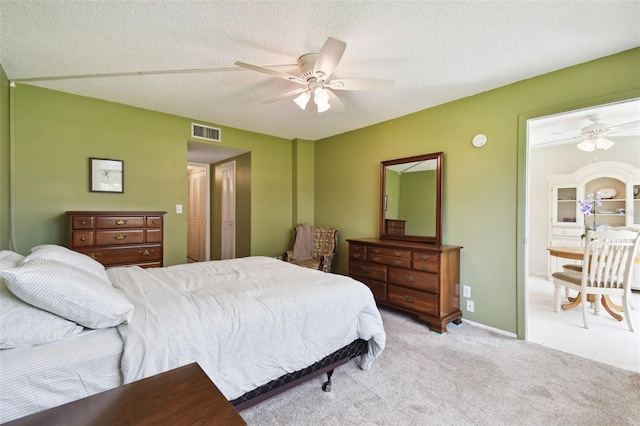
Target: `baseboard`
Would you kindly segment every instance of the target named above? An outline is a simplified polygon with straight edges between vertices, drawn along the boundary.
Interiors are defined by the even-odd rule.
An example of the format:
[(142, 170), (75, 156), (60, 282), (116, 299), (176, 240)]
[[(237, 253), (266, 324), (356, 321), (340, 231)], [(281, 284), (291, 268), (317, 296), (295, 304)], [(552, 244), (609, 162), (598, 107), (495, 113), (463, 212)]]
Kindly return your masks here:
[(484, 324), (468, 320), (463, 318), (462, 321), (469, 324), (470, 325), (500, 334), (509, 337), (516, 338), (517, 340), (517, 334), (500, 329), (488, 326)]

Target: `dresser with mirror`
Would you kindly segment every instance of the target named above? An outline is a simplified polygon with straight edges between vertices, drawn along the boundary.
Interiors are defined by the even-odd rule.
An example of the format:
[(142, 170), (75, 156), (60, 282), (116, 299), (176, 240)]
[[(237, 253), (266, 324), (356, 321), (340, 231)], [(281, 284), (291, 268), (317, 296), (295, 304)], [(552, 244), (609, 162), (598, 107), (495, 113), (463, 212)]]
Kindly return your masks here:
[(349, 276), (366, 284), (372, 291), (377, 302), (416, 315), (434, 331), (444, 333), (449, 322), (460, 323), (462, 316), (459, 306), (460, 254), (461, 246), (442, 245), (443, 152), (435, 153), (385, 161), (380, 163), (380, 193), (379, 236), (375, 238), (359, 238), (349, 239)]

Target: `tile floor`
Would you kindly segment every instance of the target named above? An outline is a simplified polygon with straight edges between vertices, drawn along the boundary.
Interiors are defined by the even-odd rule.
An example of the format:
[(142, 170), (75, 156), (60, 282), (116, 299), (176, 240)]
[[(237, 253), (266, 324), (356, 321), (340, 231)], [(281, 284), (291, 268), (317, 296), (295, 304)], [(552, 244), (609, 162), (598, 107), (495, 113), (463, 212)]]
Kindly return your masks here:
[[(549, 347), (628, 370), (640, 372), (640, 292), (634, 291), (632, 304), (635, 308), (632, 312), (635, 332), (629, 331), (625, 318), (620, 323), (614, 319), (604, 310), (597, 316), (593, 314), (593, 309), (589, 314), (589, 329), (584, 329), (581, 307), (568, 311), (554, 312), (553, 307), (553, 299), (554, 285), (546, 277), (530, 276), (527, 283), (528, 287), (529, 316), (528, 321), (528, 340)], [(613, 298), (614, 302), (620, 303), (619, 299)], [(563, 303), (567, 303), (563, 296)]]

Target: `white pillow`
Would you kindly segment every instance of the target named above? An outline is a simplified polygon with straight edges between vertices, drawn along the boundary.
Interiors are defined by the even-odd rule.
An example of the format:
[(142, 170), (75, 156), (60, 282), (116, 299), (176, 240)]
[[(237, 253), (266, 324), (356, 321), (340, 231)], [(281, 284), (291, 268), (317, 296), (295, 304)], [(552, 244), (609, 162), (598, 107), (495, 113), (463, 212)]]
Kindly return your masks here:
[(83, 327), (61, 317), (35, 307), (24, 302), (11, 293), (6, 286), (4, 280), (0, 279), (0, 349), (38, 345), (58, 341), (76, 335), (82, 331)]
[(25, 257), (21, 255), (12, 251), (6, 250), (2, 250), (0, 253), (0, 269), (5, 269), (14, 267), (18, 265), (20, 261), (22, 261)]
[(109, 280), (103, 265), (90, 257), (81, 253), (74, 251), (62, 246), (48, 244), (33, 247), (27, 257), (22, 260), (22, 264), (34, 259), (47, 259), (59, 261), (85, 270), (94, 274), (102, 279)]
[(47, 259), (32, 259), (27, 262), (23, 262), (17, 267), (0, 271), (0, 277), (4, 279), (9, 290), (16, 296), (30, 304), (60, 316), (83, 326), (94, 329), (111, 327), (129, 321), (132, 316), (134, 307), (120, 290), (114, 288), (108, 280), (102, 279), (87, 271), (59, 261)]

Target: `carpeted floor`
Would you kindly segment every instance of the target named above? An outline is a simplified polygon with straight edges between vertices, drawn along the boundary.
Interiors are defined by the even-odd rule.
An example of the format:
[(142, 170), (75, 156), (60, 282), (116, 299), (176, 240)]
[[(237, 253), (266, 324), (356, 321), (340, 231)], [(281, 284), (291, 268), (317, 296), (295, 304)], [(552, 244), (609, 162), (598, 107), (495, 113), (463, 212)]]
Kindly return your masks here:
[(368, 372), (360, 370), (355, 360), (337, 369), (332, 379), (332, 392), (326, 393), (321, 390), (323, 375), (240, 413), (249, 425), (557, 425), (640, 425), (640, 374), (620, 369), (531, 343), (507, 337), (463, 323), (460, 327), (449, 324), (449, 332), (441, 335), (430, 332), (426, 326), (407, 314), (381, 308), (387, 339), (387, 347)]

